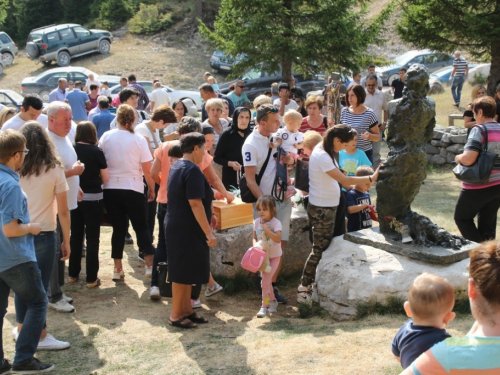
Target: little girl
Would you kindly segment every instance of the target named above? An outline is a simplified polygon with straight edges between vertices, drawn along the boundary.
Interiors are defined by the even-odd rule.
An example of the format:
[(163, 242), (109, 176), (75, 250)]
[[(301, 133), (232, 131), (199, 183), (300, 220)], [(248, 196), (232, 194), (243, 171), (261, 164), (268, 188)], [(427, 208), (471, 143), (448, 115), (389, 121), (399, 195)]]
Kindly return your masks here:
[(211, 76), (209, 77), (208, 77), (207, 81), (211, 84), (213, 89), (216, 94), (221, 92), (216, 80), (215, 77)]
[(259, 198), (256, 203), (256, 209), (259, 217), (254, 222), (253, 242), (254, 247), (264, 234), (266, 240), (268, 243), (271, 272), (261, 272), (262, 280), (261, 284), (262, 290), (262, 305), (256, 317), (262, 318), (271, 313), (276, 313), (278, 304), (275, 298), (272, 283), (273, 276), (279, 265), (282, 254), (281, 244), (282, 232), (282, 224), (276, 217), (276, 204), (273, 197), (267, 195)]

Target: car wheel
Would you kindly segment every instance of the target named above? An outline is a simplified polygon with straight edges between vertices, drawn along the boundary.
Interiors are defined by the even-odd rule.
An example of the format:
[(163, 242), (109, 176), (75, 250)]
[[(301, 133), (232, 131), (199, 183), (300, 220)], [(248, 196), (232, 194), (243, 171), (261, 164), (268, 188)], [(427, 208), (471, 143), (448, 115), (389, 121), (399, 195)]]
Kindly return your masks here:
[(38, 46), (34, 43), (32, 42), (28, 42), (26, 47), (26, 51), (29, 56), (33, 59), (37, 58), (39, 55), (39, 50)]
[(51, 65), (52, 60), (48, 61), (42, 61), (42, 63), (45, 64), (43, 65), (47, 67)]
[(3, 52), (5, 53), (2, 53), (4, 62), (7, 66), (12, 64), (14, 59), (14, 57), (11, 53), (7, 52)]
[(49, 102), (49, 98), (50, 92), (46, 90), (42, 90), (44, 91), (39, 92), (39, 94), (38, 94), (40, 98), (41, 98), (43, 102)]
[(101, 40), (99, 44), (99, 51), (101, 54), (105, 54), (109, 53), (110, 49), (110, 42), (107, 40)]
[(399, 78), (399, 74), (394, 74), (388, 77), (388, 86), (391, 86), (393, 81), (394, 81), (394, 80)]
[(62, 67), (68, 66), (70, 64), (71, 58), (68, 52), (62, 51), (57, 56), (57, 64)]

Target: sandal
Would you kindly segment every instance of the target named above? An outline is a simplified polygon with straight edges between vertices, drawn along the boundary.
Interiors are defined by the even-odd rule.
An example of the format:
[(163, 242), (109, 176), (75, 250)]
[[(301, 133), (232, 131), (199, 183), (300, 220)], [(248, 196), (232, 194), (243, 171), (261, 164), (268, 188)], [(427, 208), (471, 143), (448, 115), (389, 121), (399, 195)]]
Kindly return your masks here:
[(172, 321), (169, 317), (168, 321), (171, 326), (173, 326), (181, 328), (195, 328), (198, 326), (190, 320), (188, 318), (188, 322), (186, 323), (182, 323), (183, 321), (187, 319), (187, 317), (184, 317), (178, 320), (174, 321)]
[(197, 315), (196, 311), (191, 314), (184, 317), (195, 323), (204, 324), (204, 323), (208, 323), (208, 319), (205, 318), (205, 317)]

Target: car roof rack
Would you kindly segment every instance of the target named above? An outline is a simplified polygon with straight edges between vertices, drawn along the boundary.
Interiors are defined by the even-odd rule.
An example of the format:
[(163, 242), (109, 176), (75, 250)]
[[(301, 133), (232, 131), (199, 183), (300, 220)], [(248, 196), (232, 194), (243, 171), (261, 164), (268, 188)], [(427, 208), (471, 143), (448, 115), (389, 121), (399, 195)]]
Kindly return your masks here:
[(36, 28), (31, 30), (31, 32), (38, 30), (48, 28), (46, 27), (58, 26), (55, 24), (50, 24), (52, 25), (47, 25), (42, 27)]

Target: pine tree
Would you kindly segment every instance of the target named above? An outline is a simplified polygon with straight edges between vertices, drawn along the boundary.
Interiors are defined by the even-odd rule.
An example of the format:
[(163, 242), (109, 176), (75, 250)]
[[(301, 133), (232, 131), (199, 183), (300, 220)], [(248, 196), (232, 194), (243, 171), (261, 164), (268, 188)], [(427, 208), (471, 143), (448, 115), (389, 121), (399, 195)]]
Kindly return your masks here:
[(397, 30), (403, 40), (410, 42), (420, 48), (428, 48), (446, 52), (452, 52), (457, 49), (470, 52), (474, 57), (491, 60), (490, 76), (488, 78), (488, 94), (494, 96), (495, 86), (500, 82), (500, 29), (499, 25), (500, 13), (500, 0), (406, 0), (398, 2), (403, 11), (403, 18), (397, 25)]
[(279, 71), (281, 66), (283, 81), (290, 81), (292, 65), (307, 70), (315, 66), (318, 70), (348, 69), (357, 70), (360, 61), (370, 43), (374, 42), (382, 23), (377, 19), (368, 23), (364, 21), (365, 7), (355, 8), (361, 1), (351, 0), (222, 0), (218, 15), (212, 32), (200, 21), (200, 33), (214, 43), (217, 48), (233, 56), (245, 53), (246, 59), (235, 66), (236, 72), (264, 63), (264, 69), (270, 72)]
[(125, 0), (106, 0), (102, 2), (100, 9), (99, 18), (101, 23), (104, 28), (108, 29), (113, 30), (120, 26), (124, 23), (130, 18), (132, 14), (131, 10)]
[(63, 13), (63, 8), (60, 0), (46, 0), (42, 1), (38, 0), (21, 0), (16, 2), (16, 7), (18, 7), (18, 44), (26, 41), (29, 34), (32, 29), (58, 23), (62, 19)]

